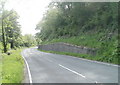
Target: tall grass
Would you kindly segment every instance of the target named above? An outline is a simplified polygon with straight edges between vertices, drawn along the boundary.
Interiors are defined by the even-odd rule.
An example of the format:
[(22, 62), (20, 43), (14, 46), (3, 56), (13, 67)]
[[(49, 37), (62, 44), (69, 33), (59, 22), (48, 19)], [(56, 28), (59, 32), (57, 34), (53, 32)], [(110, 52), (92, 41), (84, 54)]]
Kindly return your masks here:
[[(91, 33), (81, 34), (80, 36), (76, 36), (67, 38), (64, 38), (54, 39), (50, 41), (45, 41), (40, 44), (47, 44), (59, 42), (63, 42), (72, 44), (80, 46), (85, 46), (90, 48), (94, 48), (98, 51), (97, 52), (96, 56), (92, 57), (93, 58), (89, 57), (85, 57), (88, 59), (96, 60), (104, 62), (115, 63), (113, 64), (118, 64), (118, 60), (117, 49), (118, 43), (117, 34), (113, 34), (113, 35), (109, 37), (109, 33), (101, 32), (100, 33), (99, 32), (95, 33)], [(72, 54), (70, 53), (69, 53), (70, 55)], [(62, 53), (65, 54), (67, 53)]]
[(16, 49), (18, 50), (12, 50), (11, 53), (13, 54), (10, 54), (12, 55), (2, 54), (3, 59), (2, 57), (2, 83), (21, 83), (21, 82), (23, 78), (23, 67), (24, 63), (20, 53), (21, 53), (21, 49)]
[(1, 83), (2, 79), (2, 60), (1, 51), (0, 53), (0, 85), (1, 85), (2, 81)]
[(0, 41), (0, 85), (1, 85), (2, 81), (2, 54), (1, 56), (2, 48), (2, 43)]

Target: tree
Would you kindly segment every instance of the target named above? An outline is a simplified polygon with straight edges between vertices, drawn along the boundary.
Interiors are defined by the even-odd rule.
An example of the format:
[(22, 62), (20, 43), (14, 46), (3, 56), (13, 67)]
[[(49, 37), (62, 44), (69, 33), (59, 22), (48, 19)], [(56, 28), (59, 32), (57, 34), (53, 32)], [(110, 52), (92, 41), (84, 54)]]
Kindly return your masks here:
[(4, 9), (5, 2), (3, 0), (1, 3), (2, 6), (0, 14), (1, 12), (1, 21), (2, 35), (2, 40), (3, 46), (4, 50), (3, 48), (4, 52), (7, 52), (7, 46), (9, 42), (11, 44), (11, 48), (14, 48), (15, 38), (16, 40), (19, 36), (21, 32), (20, 31), (20, 26), (17, 21), (17, 20), (19, 17), (17, 13), (13, 10), (9, 11)]
[(87, 32), (91, 30), (97, 29), (98, 30), (105, 30), (107, 29), (116, 30), (117, 26), (117, 22), (118, 16), (117, 9), (118, 3), (106, 3), (90, 2), (92, 3), (84, 2), (77, 3), (75, 2), (53, 2), (49, 4), (49, 8), (45, 14), (42, 20), (37, 24), (36, 29), (41, 31), (36, 35), (37, 39), (39, 39), (39, 38), (43, 41), (48, 41), (57, 38), (66, 38), (74, 36), (78, 36), (85, 32)]
[(18, 24), (17, 20), (19, 17), (17, 13), (13, 10), (9, 11), (13, 13), (7, 17), (9, 18), (6, 19), (6, 23), (5, 24), (7, 25), (5, 29), (6, 31), (6, 36), (8, 37), (8, 41), (11, 45), (11, 49), (13, 49), (16, 44), (15, 44), (17, 39), (18, 39), (21, 34), (19, 22)]
[(1, 19), (2, 31), (2, 40), (4, 49), (4, 53), (7, 52), (7, 44), (5, 34), (4, 24), (3, 21), (4, 17), (3, 16), (4, 6), (5, 2), (3, 2), (1, 3), (2, 7), (1, 11), (2, 15), (1, 13)]
[(30, 34), (27, 34), (22, 37), (24, 45), (24, 46), (28, 47), (37, 45), (36, 44), (36, 40), (34, 36)]

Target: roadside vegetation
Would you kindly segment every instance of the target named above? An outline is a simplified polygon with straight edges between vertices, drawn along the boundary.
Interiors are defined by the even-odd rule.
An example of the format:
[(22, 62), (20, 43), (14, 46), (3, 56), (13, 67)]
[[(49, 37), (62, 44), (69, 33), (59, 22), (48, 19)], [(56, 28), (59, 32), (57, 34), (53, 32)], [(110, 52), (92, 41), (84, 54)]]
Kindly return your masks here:
[(8, 55), (5, 53), (2, 54), (2, 83), (21, 83), (23, 79), (24, 72), (23, 68), (24, 70), (24, 62), (22, 58), (21, 53), (22, 49), (17, 49), (15, 50), (11, 50), (11, 55)]
[(67, 55), (75, 57), (87, 59), (97, 61), (109, 63), (115, 64), (119, 64), (118, 59), (119, 58), (117, 58), (111, 59), (113, 58), (109, 59), (107, 58), (109, 57), (103, 58), (105, 57), (95, 56), (87, 54), (82, 54), (78, 53), (80, 54), (76, 53), (64, 52), (51, 51), (39, 50), (39, 51), (51, 53), (65, 55)]
[[(2, 82), (2, 56), (0, 51), (0, 85)], [(2, 47), (1, 43), (0, 46), (1, 47)]]
[(23, 35), (21, 33), (21, 26), (18, 21), (19, 17), (18, 13), (14, 10), (9, 10), (5, 9), (6, 0), (1, 0), (0, 3), (0, 23), (1, 21), (0, 26), (0, 84), (1, 82), (4, 83), (21, 83), (23, 79), (23, 75), (24, 63), (22, 58), (21, 55), (22, 48), (27, 47), (35, 46), (36, 45), (36, 41), (33, 35), (29, 34)]
[[(100, 3), (96, 2), (91, 3), (85, 2), (75, 3), (77, 2), (53, 2), (49, 4), (49, 8), (45, 14), (43, 18), (36, 26), (36, 30), (42, 30), (36, 34), (37, 42), (39, 44), (47, 44), (59, 42), (63, 42), (85, 47), (95, 48), (97, 50), (97, 54), (95, 56), (87, 57), (84, 56), (84, 58), (101, 61), (110, 63), (119, 64), (118, 59), (119, 61), (118, 50), (118, 3), (114, 2), (110, 2), (104, 3), (105, 2)], [(63, 52), (62, 54), (68, 54), (70, 55), (82, 57), (80, 54), (67, 53)]]
[(93, 48), (95, 48), (97, 51), (96, 50), (97, 54), (93, 56), (94, 55), (80, 54), (73, 53), (63, 52), (55, 52), (51, 51), (49, 52), (56, 53), (65, 54), (79, 57), (88, 59), (100, 61), (105, 62), (116, 64), (120, 63), (118, 62), (117, 45), (118, 47), (117, 34), (112, 37), (111, 40), (106, 40), (101, 42), (100, 40), (98, 43), (98, 40), (102, 38), (99, 38), (104, 36), (102, 34), (101, 37), (99, 33), (96, 34), (86, 35), (74, 37), (72, 37), (65, 39), (63, 39), (59, 38), (61, 39), (56, 39), (49, 41), (42, 42), (41, 44), (49, 44), (59, 42), (63, 42), (72, 44), (77, 45)]

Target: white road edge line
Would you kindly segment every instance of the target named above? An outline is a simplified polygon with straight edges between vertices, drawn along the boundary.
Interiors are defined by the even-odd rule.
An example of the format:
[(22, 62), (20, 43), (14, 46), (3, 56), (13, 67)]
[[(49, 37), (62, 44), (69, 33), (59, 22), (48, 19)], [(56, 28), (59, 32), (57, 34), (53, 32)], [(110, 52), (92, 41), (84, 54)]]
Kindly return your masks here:
[(87, 78), (85, 76), (79, 73), (68, 68), (60, 64), (58, 65), (63, 68), (76, 74), (84, 78)]
[(29, 67), (29, 66), (26, 60), (22, 54), (21, 52), (21, 54), (26, 64), (28, 72), (29, 80), (30, 83), (32, 83), (32, 79), (31, 74)]
[[(91, 62), (101, 64), (111, 66), (120, 67), (120, 65), (111, 64), (106, 62), (107, 63), (98, 61), (85, 59), (83, 58), (79, 58), (74, 56), (64, 55), (67, 56), (78, 59)], [(48, 52), (43, 52), (46, 53)], [(59, 55), (61, 54), (56, 54)], [(53, 52), (52, 54), (54, 54)]]
[(82, 60), (91, 62), (95, 63), (102, 64), (110, 66), (120, 67), (119, 65), (118, 65), (107, 63), (97, 61), (85, 59), (72, 56), (70, 56), (70, 57)]

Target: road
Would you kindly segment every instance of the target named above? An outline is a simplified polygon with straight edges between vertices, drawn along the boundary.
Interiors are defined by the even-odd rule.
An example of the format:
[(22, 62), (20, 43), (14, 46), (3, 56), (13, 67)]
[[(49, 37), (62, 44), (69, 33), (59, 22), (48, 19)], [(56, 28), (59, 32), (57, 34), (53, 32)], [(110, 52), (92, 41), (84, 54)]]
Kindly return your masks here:
[(29, 49), (25, 49), (22, 53), (23, 58), (24, 57), (28, 65), (28, 69), (30, 69), (29, 74), (31, 78), (30, 79), (32, 83), (118, 83), (118, 67), (113, 65), (91, 61), (83, 59), (70, 56), (65, 55), (61, 55), (49, 53), (42, 52), (37, 50), (37, 48), (27, 48)]

